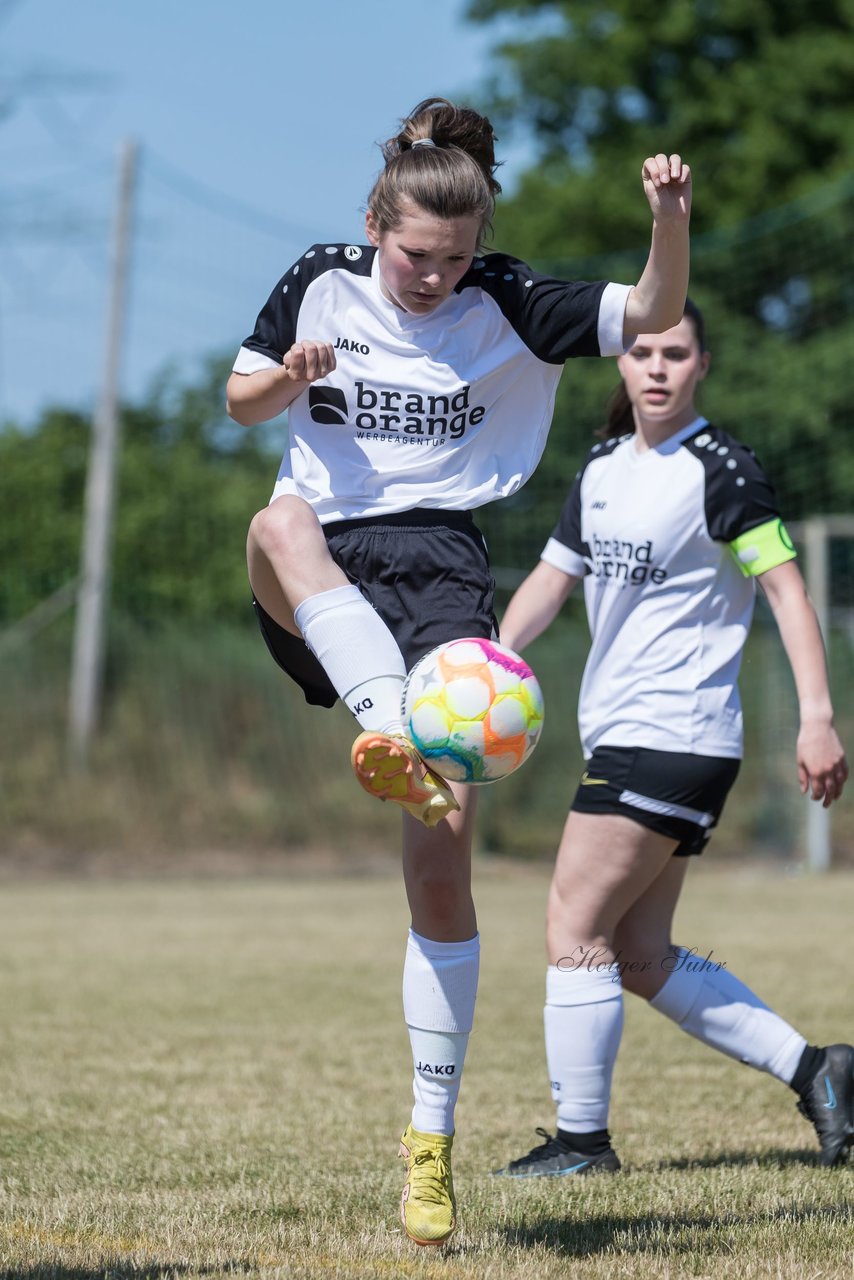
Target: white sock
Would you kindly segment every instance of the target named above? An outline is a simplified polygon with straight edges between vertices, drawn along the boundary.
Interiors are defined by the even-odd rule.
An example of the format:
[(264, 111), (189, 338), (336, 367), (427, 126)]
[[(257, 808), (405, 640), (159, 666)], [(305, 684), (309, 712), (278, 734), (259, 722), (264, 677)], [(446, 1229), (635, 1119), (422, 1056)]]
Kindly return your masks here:
[(684, 1031), (725, 1054), (790, 1084), (807, 1042), (799, 1033), (762, 1002), (756, 995), (728, 970), (681, 947), (676, 953), (675, 968), (658, 994), (649, 1001), (650, 1006), (675, 1021)]
[(402, 731), (401, 710), (402, 687), (407, 673), (404, 659), (388, 626), (355, 585), (348, 585), (310, 596), (297, 607), (294, 617), (308, 647), (320, 663), (342, 701), (364, 729), (385, 732)]
[(578, 1133), (586, 1133), (607, 1128), (612, 1075), (622, 1032), (624, 1011), (619, 970), (608, 966), (600, 970), (581, 968), (567, 971), (551, 965), (547, 971), (544, 1015), (546, 1054), (553, 1099), (557, 1105), (557, 1124), (560, 1129)]
[(420, 1132), (451, 1135), (454, 1131), (454, 1114), (469, 1036), (472, 1027), (478, 980), (480, 949), (479, 935), (461, 942), (443, 943), (424, 938), (409, 930), (403, 978), (403, 1007), (409, 1033), (414, 1065), (412, 1126)]

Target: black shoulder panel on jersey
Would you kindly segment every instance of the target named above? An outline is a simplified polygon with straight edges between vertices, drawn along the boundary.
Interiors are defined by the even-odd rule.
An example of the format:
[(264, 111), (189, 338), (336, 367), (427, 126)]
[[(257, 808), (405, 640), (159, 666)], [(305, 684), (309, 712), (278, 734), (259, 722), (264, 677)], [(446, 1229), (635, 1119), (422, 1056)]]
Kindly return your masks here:
[(581, 498), (582, 480), (589, 466), (601, 460), (611, 457), (618, 446), (632, 439), (631, 434), (617, 438), (612, 438), (594, 445), (589, 451), (581, 468), (577, 474), (569, 494), (563, 506), (557, 523), (551, 535), (556, 541), (569, 548), (589, 561), (591, 557), (590, 547), (581, 537)]
[(576, 553), (588, 558), (590, 554), (589, 546), (583, 542), (581, 535), (581, 503), (580, 499), (582, 474), (581, 470), (576, 476), (551, 535), (553, 539)]
[(478, 258), (456, 287), (457, 293), (469, 288), (480, 288), (492, 298), (526, 346), (542, 361), (558, 364), (573, 356), (599, 356), (598, 326), (600, 301), (607, 282), (569, 282), (538, 274), (522, 261), (504, 254), (490, 253)]
[(723, 431), (708, 424), (683, 442), (683, 446), (699, 459), (705, 471), (705, 515), (710, 536), (715, 540), (729, 543), (740, 535), (768, 521), (780, 518), (774, 490), (752, 450)]
[(356, 275), (369, 276), (376, 251), (375, 247), (349, 244), (315, 244), (291, 267), (278, 282), (258, 317), (254, 332), (241, 345), (280, 362), (295, 340), (299, 310), (306, 291), (311, 283), (330, 270), (342, 270)]

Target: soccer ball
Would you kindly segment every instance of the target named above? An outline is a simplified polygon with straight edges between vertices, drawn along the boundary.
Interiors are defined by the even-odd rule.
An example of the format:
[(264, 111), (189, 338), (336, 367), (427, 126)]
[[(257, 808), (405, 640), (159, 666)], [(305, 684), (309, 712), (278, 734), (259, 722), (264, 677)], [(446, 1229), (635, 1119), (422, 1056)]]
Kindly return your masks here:
[(530, 667), (518, 654), (494, 641), (478, 638), (463, 638), (444, 643), (421, 658), (408, 674), (402, 691), (403, 726), (420, 754), (444, 779), (469, 783), (494, 782), (517, 769), (534, 749), (542, 729), (544, 710), (541, 688)]

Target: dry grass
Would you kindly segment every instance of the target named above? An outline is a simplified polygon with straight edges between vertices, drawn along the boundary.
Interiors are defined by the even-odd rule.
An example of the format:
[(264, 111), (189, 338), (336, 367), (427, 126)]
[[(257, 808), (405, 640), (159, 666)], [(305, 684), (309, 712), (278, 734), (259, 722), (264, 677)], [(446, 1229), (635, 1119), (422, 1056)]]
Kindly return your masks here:
[[(341, 705), (329, 713), (307, 705), (297, 687), (281, 675), (256, 632), (206, 625), (201, 646), (198, 627), (145, 627), (124, 621), (112, 631), (105, 709), (88, 774), (67, 770), (66, 740), (70, 632), (49, 631), (35, 644), (0, 651), (3, 727), (0, 748), (0, 875), (107, 873), (205, 873), (215, 861), (266, 873), (286, 869), (281, 851), (322, 846), (348, 856), (397, 858), (398, 816), (375, 804), (354, 802), (352, 777), (347, 764), (356, 727)], [(482, 788), (476, 835), (478, 850), (523, 859), (552, 858), (582, 766), (575, 711), (578, 686), (590, 641), (580, 604), (539, 638), (528, 655), (544, 687), (546, 716), (542, 741), (530, 763), (496, 787)], [(777, 635), (757, 624), (746, 648), (742, 685), (746, 725), (745, 760), (714, 844), (716, 862), (740, 858), (746, 848), (778, 865), (804, 858), (804, 807), (795, 773), (796, 703), (791, 677)], [(837, 721), (844, 742), (854, 739), (854, 651), (845, 633), (837, 633), (832, 652)], [(854, 806), (841, 804), (832, 811), (834, 863), (854, 870)]]
[[(551, 1280), (555, 1277), (851, 1277), (853, 1171), (827, 1172), (816, 1165), (814, 1139), (784, 1086), (705, 1050), (630, 999), (611, 1126), (627, 1172), (613, 1179), (516, 1185), (492, 1179), (488, 1171), (533, 1143), (535, 1125), (553, 1123), (541, 1045), (543, 868), (482, 864), (476, 873), (484, 955), (480, 1001), (459, 1110), (456, 1173), (462, 1224), (450, 1248), (419, 1252), (398, 1229), (396, 1141), (410, 1106), (408, 1048), (399, 1010), (400, 976), (407, 916), (398, 877), (383, 875), (255, 881), (52, 882), (4, 885), (0, 990), (5, 1045), (0, 1063), (0, 1275), (17, 1278), (280, 1276)], [(723, 959), (815, 1042), (850, 1037), (850, 874), (812, 880), (720, 871), (697, 868), (680, 919), (679, 939)]]

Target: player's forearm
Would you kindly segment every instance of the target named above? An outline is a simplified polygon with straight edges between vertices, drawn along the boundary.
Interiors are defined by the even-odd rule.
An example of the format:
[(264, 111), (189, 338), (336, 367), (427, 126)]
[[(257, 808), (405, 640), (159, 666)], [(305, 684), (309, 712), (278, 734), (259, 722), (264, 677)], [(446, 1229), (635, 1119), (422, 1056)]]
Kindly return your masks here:
[(689, 231), (687, 222), (670, 222), (662, 225), (654, 223), (649, 258), (640, 279), (628, 296), (624, 325), (624, 335), (628, 340), (640, 333), (656, 333), (663, 332), (679, 323), (683, 315), (689, 279), (690, 253)]
[(518, 653), (522, 653), (552, 622), (558, 610), (545, 605), (544, 601), (535, 599), (532, 591), (523, 584), (513, 597), (501, 621), (500, 630), (501, 642)]
[[(782, 585), (774, 581), (773, 576), (779, 570), (773, 570), (762, 576), (762, 583), (774, 615), (792, 672), (798, 697), (801, 723), (832, 723), (833, 711), (830, 693), (824, 644), (816, 614), (799, 573), (795, 577), (790, 574)], [(784, 570), (790, 566), (779, 566)]]
[(521, 652), (543, 632), (547, 629), (568, 597), (578, 579), (565, 574), (542, 561), (515, 592), (502, 619), (500, 628), (501, 642), (517, 652)]
[(283, 367), (260, 370), (250, 374), (232, 373), (226, 386), (227, 410), (230, 417), (241, 425), (250, 427), (279, 416), (308, 385), (308, 381), (296, 382), (289, 376), (287, 369)]
[(823, 641), (812, 606), (807, 602), (809, 611), (793, 617), (785, 610), (782, 619), (778, 618), (781, 636), (792, 671), (798, 697), (801, 724), (817, 722), (830, 723), (833, 719), (833, 709), (831, 700)]

